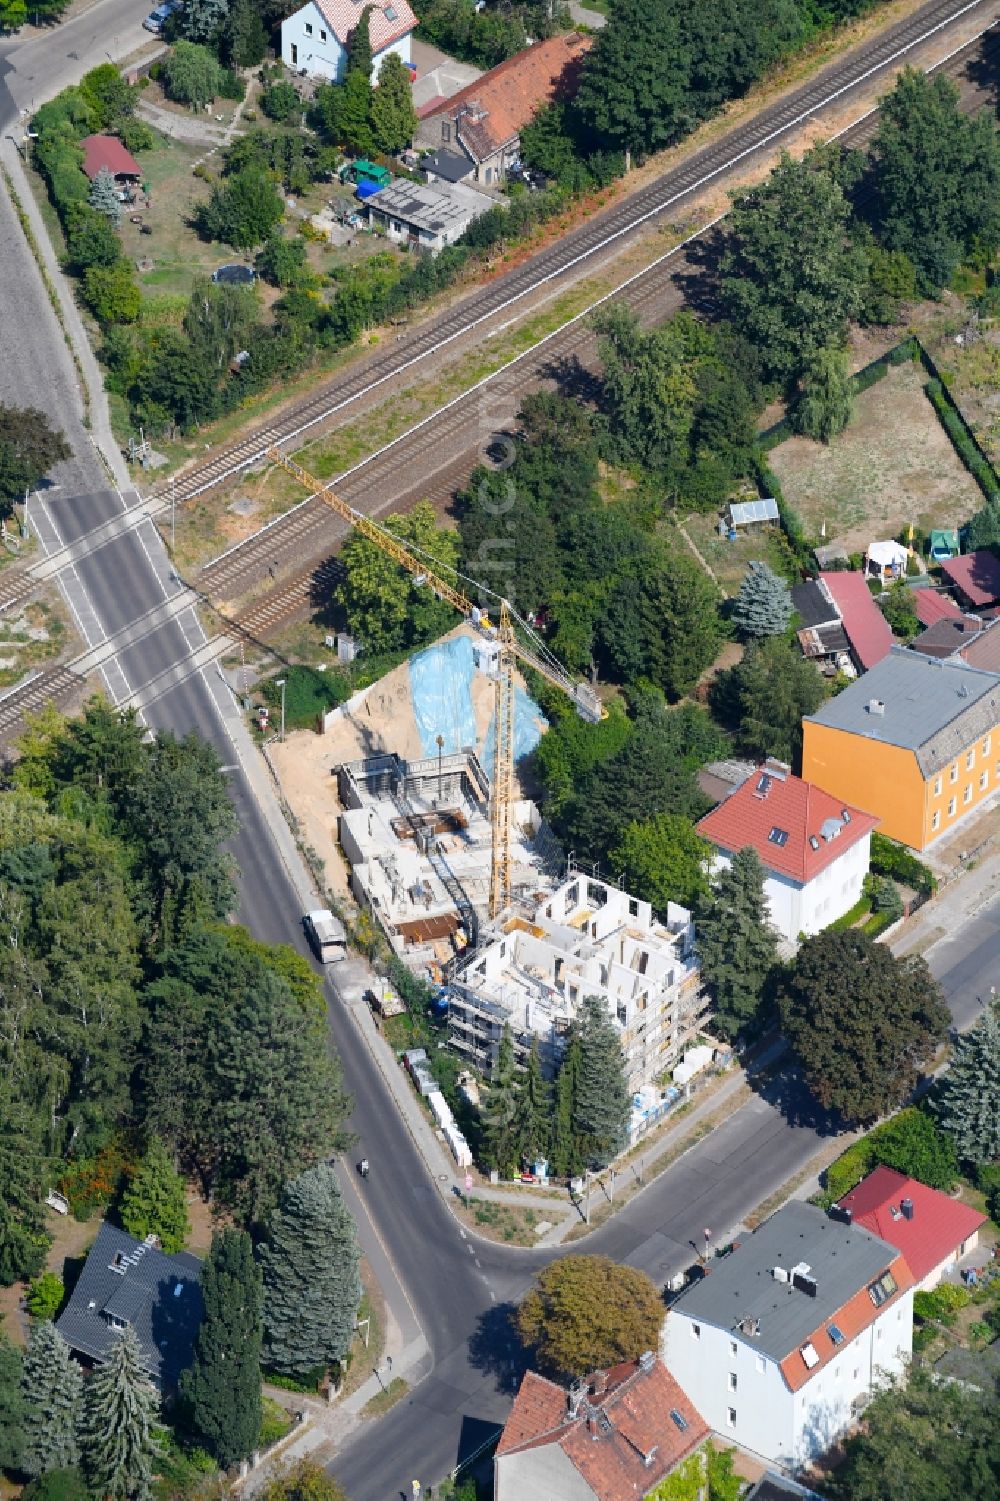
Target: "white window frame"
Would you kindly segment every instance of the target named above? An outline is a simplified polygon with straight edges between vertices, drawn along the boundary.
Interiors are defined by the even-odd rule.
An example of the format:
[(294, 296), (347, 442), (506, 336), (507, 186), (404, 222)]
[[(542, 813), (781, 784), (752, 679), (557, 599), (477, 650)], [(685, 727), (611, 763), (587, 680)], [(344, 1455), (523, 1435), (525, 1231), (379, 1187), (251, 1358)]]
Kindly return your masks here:
[(949, 801), (947, 810), (949, 818), (956, 816), (957, 806), (956, 798), (952, 796)]

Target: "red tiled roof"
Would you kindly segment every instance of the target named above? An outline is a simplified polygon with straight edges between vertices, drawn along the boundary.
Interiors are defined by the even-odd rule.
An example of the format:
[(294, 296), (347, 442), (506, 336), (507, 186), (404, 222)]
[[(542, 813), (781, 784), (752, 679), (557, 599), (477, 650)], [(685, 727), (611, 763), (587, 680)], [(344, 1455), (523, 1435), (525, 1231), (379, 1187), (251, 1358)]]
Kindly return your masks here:
[[(369, 31), (372, 53), (376, 54), (392, 43), (411, 32), (417, 25), (417, 18), (406, 0), (384, 0), (384, 4), (373, 4), (369, 18)], [(338, 41), (345, 47), (369, 0), (316, 0), (317, 7), (329, 24)]]
[[(636, 1362), (628, 1362), (588, 1378), (586, 1395), (573, 1418), (569, 1414), (567, 1392), (532, 1371), (524, 1377), (496, 1452), (496, 1459), (557, 1443), (600, 1501), (638, 1501), (708, 1437), (709, 1427), (665, 1367), (658, 1360), (646, 1371)], [(596, 1379), (601, 1374), (608, 1380), (605, 1392), (597, 1394)], [(678, 1413), (683, 1426), (674, 1421), (670, 1413)]]
[(80, 143), (84, 152), (83, 170), (92, 181), (101, 169), (105, 168), (115, 175), (141, 177), (142, 169), (120, 140), (112, 135), (93, 134), (83, 139)]
[[(879, 819), (836, 798), (814, 785), (790, 774), (783, 777), (763, 768), (709, 813), (697, 825), (698, 832), (721, 849), (733, 854), (746, 847), (754, 848), (767, 869), (806, 884), (877, 826)], [(787, 839), (778, 843), (771, 836), (773, 831), (785, 832)], [(829, 838), (822, 837), (825, 824)], [(846, 824), (843, 817), (845, 811), (850, 815)]]
[[(850, 1209), (855, 1223), (863, 1226), (881, 1239), (898, 1248), (905, 1258), (916, 1281), (920, 1282), (946, 1259), (987, 1220), (985, 1215), (920, 1182), (886, 1166), (879, 1166), (840, 1201), (841, 1207)], [(900, 1200), (909, 1198), (913, 1204), (913, 1219), (907, 1219), (900, 1212)]]
[(840, 614), (854, 654), (862, 670), (868, 670), (889, 653), (893, 643), (891, 629), (875, 602), (862, 573), (845, 571), (821, 573), (820, 578), (829, 591)]
[[(896, 1290), (876, 1308), (866, 1286), (856, 1292), (815, 1330), (808, 1339), (780, 1362), (780, 1368), (790, 1389), (795, 1392), (817, 1375), (844, 1345), (854, 1339), (913, 1287), (916, 1280), (904, 1256), (898, 1256), (888, 1267), (896, 1284)], [(806, 1344), (811, 1345), (818, 1359), (807, 1366), (801, 1352)], [(828, 1332), (833, 1325), (844, 1338), (835, 1343)]]
[(962, 612), (951, 597), (934, 589), (916, 589), (910, 591), (918, 619), (926, 628), (943, 618), (962, 618)]
[[(483, 161), (516, 136), (540, 106), (553, 101), (561, 91), (574, 86), (574, 76), (593, 40), (589, 37), (574, 32), (538, 42), (503, 62), (426, 114), (421, 110), (420, 119), (436, 114), (456, 120), (460, 140), (476, 161)], [(474, 104), (481, 113), (470, 113)]]
[(1000, 560), (989, 550), (980, 550), (963, 556), (954, 557), (942, 562), (942, 570), (958, 587), (974, 607), (990, 606), (1000, 599)]

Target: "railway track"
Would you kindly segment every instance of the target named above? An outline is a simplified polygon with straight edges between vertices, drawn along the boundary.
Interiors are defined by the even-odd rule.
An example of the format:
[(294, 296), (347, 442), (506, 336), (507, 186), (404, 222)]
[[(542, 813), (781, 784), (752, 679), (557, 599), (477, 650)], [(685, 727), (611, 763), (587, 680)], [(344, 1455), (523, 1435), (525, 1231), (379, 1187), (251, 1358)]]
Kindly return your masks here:
[(970, 0), (963, 6), (952, 0), (934, 0), (874, 42), (859, 56), (859, 48), (783, 99), (766, 108), (743, 128), (726, 134), (644, 189), (604, 211), (503, 277), (476, 289), (449, 310), (391, 344), (293, 405), (278, 421), (267, 423), (174, 479), (175, 499), (187, 503), (259, 461), (268, 446), (295, 440), (331, 418), (353, 402), (401, 376), (496, 315), (603, 254), (619, 248), (623, 240), (679, 204), (681, 200), (772, 145), (821, 110), (903, 56), (910, 49), (961, 16), (990, 11), (992, 0)]
[(0, 700), (0, 745), (7, 746), (23, 729), (24, 720), (27, 715), (38, 712), (49, 704), (59, 704), (81, 688), (81, 678), (67, 667), (57, 667), (42, 671), (38, 675), (15, 688)]
[[(584, 380), (597, 371), (596, 342), (585, 321), (579, 321), (553, 334), (542, 349), (529, 351), (510, 367), (489, 380), (488, 422), (482, 422), (482, 389), (471, 391), (401, 438), (373, 459), (365, 460), (338, 480), (338, 491), (355, 507), (377, 517), (392, 509), (406, 510), (420, 499), (429, 499), (443, 513), (457, 490), (462, 488), (497, 432), (510, 428), (525, 394), (543, 384), (554, 383), (554, 372), (572, 367)], [(320, 559), (321, 570), (345, 534), (345, 525), (318, 500), (309, 498), (265, 530), (225, 553), (204, 568), (199, 586), (214, 598), (236, 600), (265, 583), (268, 575), (278, 582), (236, 619), (237, 625), (259, 640), (324, 597), (321, 571), (301, 558)], [(627, 302), (647, 327), (661, 321), (689, 300), (685, 280), (697, 269), (682, 255), (662, 262), (637, 278), (625, 293)], [(958, 52), (941, 70), (960, 80), (964, 105), (972, 111), (987, 101), (991, 90), (965, 76), (971, 62), (982, 65), (1000, 53), (1000, 27)], [(869, 144), (878, 125), (876, 112), (843, 134), (843, 145), (862, 148)]]

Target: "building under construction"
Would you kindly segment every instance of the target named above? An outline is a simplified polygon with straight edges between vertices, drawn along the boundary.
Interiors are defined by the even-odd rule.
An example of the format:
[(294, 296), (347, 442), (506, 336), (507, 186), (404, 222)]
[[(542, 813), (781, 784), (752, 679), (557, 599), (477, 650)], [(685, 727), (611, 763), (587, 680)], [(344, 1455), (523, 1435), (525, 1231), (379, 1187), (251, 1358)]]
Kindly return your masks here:
[[(408, 762), (393, 752), (335, 767), (340, 805), (339, 839), (351, 869), (351, 887), (356, 900), (376, 918), (396, 952), (409, 961), (441, 973), (456, 954), (479, 944), (481, 926), (488, 920), (492, 853), (489, 779), (473, 749)], [(550, 891), (561, 867), (561, 853), (532, 802), (522, 799), (513, 807), (512, 898), (528, 912)]]
[(495, 940), (469, 959), (449, 981), (449, 1039), (452, 1046), (488, 1075), (496, 1062), (503, 1028), (509, 1025), (519, 1060), (524, 1062), (533, 1041), (537, 1039), (544, 1071), (551, 1077), (558, 1067), (567, 1032), (588, 996), (601, 998), (620, 1034), (629, 1088), (633, 1093), (671, 1069), (708, 1019), (708, 1001), (702, 990), (694, 949), (693, 923), (687, 909), (670, 903), (664, 923), (655, 918), (650, 905), (611, 885), (576, 872), (539, 900), (530, 919), (509, 915)]

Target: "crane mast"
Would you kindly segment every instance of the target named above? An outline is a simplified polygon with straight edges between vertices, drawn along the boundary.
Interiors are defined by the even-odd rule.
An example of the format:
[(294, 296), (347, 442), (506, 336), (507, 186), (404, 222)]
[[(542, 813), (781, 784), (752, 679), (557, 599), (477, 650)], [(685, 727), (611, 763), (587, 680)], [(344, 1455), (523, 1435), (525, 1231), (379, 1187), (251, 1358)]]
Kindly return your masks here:
[(359, 511), (274, 445), (266, 450), (268, 456), (333, 511), (397, 563), (418, 582), (426, 585), (498, 645), (494, 718), (494, 767), (490, 800), (491, 844), (490, 916), (496, 918), (510, 905), (512, 865), (511, 855), (514, 791), (514, 660), (520, 660), (569, 697), (582, 717), (595, 723), (607, 713), (589, 685), (575, 682), (557, 663), (523, 645), (516, 635), (513, 610), (506, 598), (500, 598), (496, 625), (465, 593), (436, 572), (432, 566), (372, 518)]

